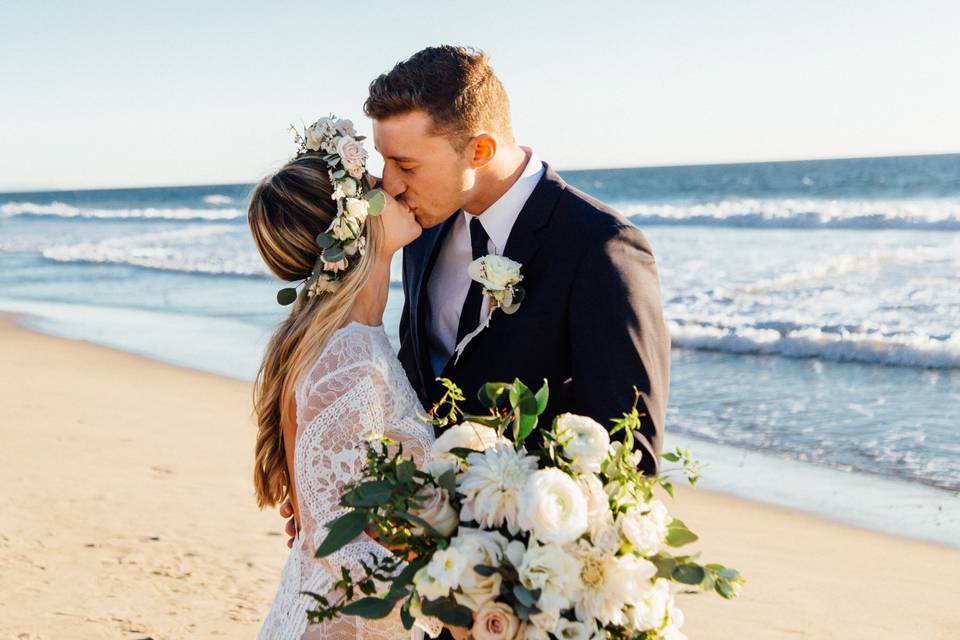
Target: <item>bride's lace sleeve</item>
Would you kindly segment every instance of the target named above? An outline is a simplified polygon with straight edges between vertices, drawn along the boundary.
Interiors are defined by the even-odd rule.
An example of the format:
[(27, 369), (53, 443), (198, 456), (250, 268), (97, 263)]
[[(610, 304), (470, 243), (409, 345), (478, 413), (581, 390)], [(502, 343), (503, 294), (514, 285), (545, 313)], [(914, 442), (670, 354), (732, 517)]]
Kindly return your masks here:
[[(347, 567), (357, 577), (364, 573), (359, 561), (387, 555), (388, 551), (364, 534), (334, 554), (321, 559), (314, 558), (313, 553), (326, 534), (325, 524), (344, 513), (338, 502), (347, 485), (358, 478), (365, 459), (364, 442), (373, 434), (385, 434), (403, 443), (405, 451), (411, 453), (420, 464), (425, 458), (430, 443), (422, 435), (411, 433), (389, 433), (388, 413), (395, 398), (388, 384), (385, 368), (376, 356), (370, 336), (353, 333), (329, 345), (321, 358), (299, 387), (297, 396), (298, 434), (296, 468), (297, 496), (301, 520), (301, 590), (328, 595), (332, 601), (343, 594), (330, 592), (333, 582), (340, 578), (341, 566)], [(410, 637), (402, 627), (397, 610), (390, 616), (381, 620), (370, 620), (354, 617), (340, 618), (309, 627), (303, 638), (345, 639)]]

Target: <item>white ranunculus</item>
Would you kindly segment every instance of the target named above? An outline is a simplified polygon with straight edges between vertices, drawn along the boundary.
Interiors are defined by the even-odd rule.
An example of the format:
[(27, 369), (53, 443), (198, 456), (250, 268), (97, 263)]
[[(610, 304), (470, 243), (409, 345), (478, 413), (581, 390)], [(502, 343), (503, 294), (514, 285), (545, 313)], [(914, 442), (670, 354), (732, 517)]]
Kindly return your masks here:
[(413, 579), (414, 585), (422, 597), (431, 600), (448, 596), (451, 590), (459, 584), (463, 573), (469, 568), (466, 556), (457, 549), (449, 547), (445, 549), (436, 551), (427, 565), (418, 570)]
[(497, 531), (485, 531), (473, 528), (462, 527), (450, 543), (451, 547), (456, 547), (467, 559), (468, 569), (462, 574), (458, 592), (454, 594), (458, 602), (474, 611), (478, 610), (486, 603), (499, 595), (502, 577), (498, 572), (485, 577), (472, 569), (478, 565), (497, 567), (501, 565), (507, 543), (507, 539)]
[(520, 562), (516, 567), (521, 584), (531, 591), (540, 589), (540, 596), (537, 602), (538, 608), (549, 615), (559, 616), (561, 610), (569, 608), (576, 599), (579, 589), (580, 562), (557, 544), (541, 545), (532, 541)]
[[(428, 484), (417, 493), (422, 505), (412, 510), (413, 514), (423, 519), (439, 533), (445, 537), (451, 535), (459, 523), (459, 515), (450, 503), (450, 499), (445, 490)], [(415, 535), (424, 535), (424, 530), (418, 526), (412, 530)]]
[(575, 612), (578, 619), (585, 622), (595, 617), (602, 624), (624, 625), (628, 623), (625, 611), (627, 605), (645, 598), (652, 588), (650, 580), (657, 572), (657, 567), (650, 562), (632, 555), (616, 556), (613, 552), (595, 547), (585, 541), (580, 541), (572, 552), (581, 562), (580, 582), (581, 590), (575, 606)]
[(361, 143), (357, 141), (351, 136), (346, 135), (339, 138), (336, 148), (336, 152), (340, 157), (344, 165), (349, 165), (357, 163), (363, 163), (367, 156), (365, 151)]
[(522, 281), (521, 270), (521, 264), (505, 257), (491, 254), (477, 259), (468, 266), (468, 273), (472, 279), (480, 284), (486, 289), (493, 291), (502, 291)]
[(369, 203), (365, 198), (347, 198), (345, 205), (347, 215), (361, 225), (366, 221), (368, 215)]
[(558, 434), (562, 440), (570, 440), (563, 447), (564, 454), (571, 460), (574, 468), (581, 473), (596, 473), (600, 471), (601, 464), (608, 454), (610, 439), (607, 430), (594, 420), (588, 417), (566, 413), (558, 417)]
[(474, 623), (470, 631), (470, 636), (476, 640), (513, 640), (519, 630), (520, 622), (513, 612), (510, 606), (504, 603), (489, 601), (476, 613)]
[(467, 458), (467, 468), (458, 481), (458, 492), (464, 496), (460, 515), (462, 521), (475, 521), (485, 528), (493, 528), (505, 525), (512, 535), (519, 532), (517, 520), (519, 496), (531, 475), (537, 468), (537, 458), (526, 455), (525, 450), (517, 450), (509, 443), (500, 442), (482, 452), (469, 454)]
[(587, 529), (587, 505), (583, 494), (576, 482), (567, 474), (555, 468), (546, 468), (538, 471), (531, 475), (520, 494), (519, 503), (518, 523), (521, 528), (531, 532), (536, 539), (546, 543), (553, 542), (562, 545), (573, 541), (580, 537)]
[(448, 452), (455, 448), (464, 448), (482, 451), (498, 442), (510, 442), (498, 435), (494, 429), (472, 422), (464, 422), (446, 429), (433, 443), (430, 454), (432, 459), (445, 460), (455, 465), (460, 465), (460, 459)]
[(658, 500), (654, 499), (647, 504), (629, 508), (617, 517), (617, 523), (623, 535), (639, 554), (646, 556), (655, 554), (663, 548), (668, 530), (669, 516), (666, 506)]

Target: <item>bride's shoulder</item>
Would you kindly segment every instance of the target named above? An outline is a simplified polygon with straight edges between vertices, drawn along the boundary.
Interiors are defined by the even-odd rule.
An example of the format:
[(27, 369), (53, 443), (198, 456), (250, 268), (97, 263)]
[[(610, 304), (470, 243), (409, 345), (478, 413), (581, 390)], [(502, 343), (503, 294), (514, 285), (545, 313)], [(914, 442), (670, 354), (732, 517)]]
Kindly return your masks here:
[(379, 368), (381, 357), (380, 353), (382, 326), (374, 327), (353, 322), (336, 330), (329, 338), (304, 378), (304, 383), (314, 383), (332, 374), (347, 375), (351, 372), (360, 373), (369, 368)]

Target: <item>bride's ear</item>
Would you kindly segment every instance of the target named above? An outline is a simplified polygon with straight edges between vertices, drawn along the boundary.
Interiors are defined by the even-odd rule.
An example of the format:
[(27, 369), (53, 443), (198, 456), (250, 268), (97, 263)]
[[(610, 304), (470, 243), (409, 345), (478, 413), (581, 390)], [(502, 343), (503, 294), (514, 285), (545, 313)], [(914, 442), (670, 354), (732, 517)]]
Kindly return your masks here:
[(472, 153), (471, 165), (475, 169), (479, 169), (492, 161), (496, 154), (498, 146), (496, 138), (487, 133), (481, 133), (473, 138), (470, 142), (467, 147)]

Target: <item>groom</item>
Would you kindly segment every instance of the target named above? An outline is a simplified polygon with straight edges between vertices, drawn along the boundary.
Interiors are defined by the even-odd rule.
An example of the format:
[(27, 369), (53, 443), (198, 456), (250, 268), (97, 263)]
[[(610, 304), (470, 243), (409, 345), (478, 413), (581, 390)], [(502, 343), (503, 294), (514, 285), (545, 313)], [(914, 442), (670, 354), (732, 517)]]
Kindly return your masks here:
[[(647, 475), (658, 472), (669, 380), (670, 340), (662, 315), (658, 277), (650, 246), (641, 232), (615, 210), (567, 185), (533, 150), (518, 145), (511, 129), (508, 96), (483, 52), (447, 45), (423, 49), (371, 82), (364, 112), (373, 119), (374, 144), (384, 158), (383, 189), (409, 205), (425, 232), (403, 251), (404, 307), (400, 325), (400, 359), (424, 406), (429, 408), (443, 393), (435, 378), (450, 377), (468, 396), (462, 408), (469, 413), (483, 412), (475, 393), (484, 382), (519, 380), (536, 389), (546, 378), (550, 387), (550, 404), (540, 423), (548, 426), (556, 414), (567, 412), (589, 415), (605, 426), (632, 408), (637, 387), (642, 424), (635, 436), (642, 455), (639, 466)], [(514, 315), (497, 312), (456, 358), (455, 348), (489, 313), (480, 285), (471, 281), (467, 267), (476, 257), (496, 253), (520, 263), (526, 297)], [(587, 120), (555, 134), (571, 143), (594, 135)]]

